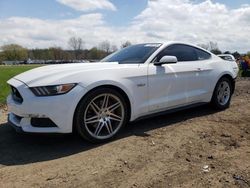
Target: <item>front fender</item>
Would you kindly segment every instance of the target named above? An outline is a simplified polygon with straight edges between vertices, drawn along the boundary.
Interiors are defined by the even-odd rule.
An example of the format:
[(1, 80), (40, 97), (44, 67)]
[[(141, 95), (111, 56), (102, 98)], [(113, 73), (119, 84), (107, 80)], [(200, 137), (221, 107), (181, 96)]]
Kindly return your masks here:
[[(122, 90), (127, 96), (129, 100), (131, 108), (131, 117), (133, 120), (134, 108), (135, 102), (134, 98), (132, 94), (132, 88), (130, 88), (128, 87), (132, 84), (128, 82), (130, 81), (126, 81), (126, 87), (125, 84), (122, 84), (119, 82), (111, 80), (101, 80), (103, 81), (93, 82), (93, 83), (89, 85), (84, 87), (86, 92), (85, 91), (81, 98), (81, 99), (89, 92), (94, 89), (103, 86), (113, 86), (118, 88)], [(80, 100), (79, 101), (80, 103)]]

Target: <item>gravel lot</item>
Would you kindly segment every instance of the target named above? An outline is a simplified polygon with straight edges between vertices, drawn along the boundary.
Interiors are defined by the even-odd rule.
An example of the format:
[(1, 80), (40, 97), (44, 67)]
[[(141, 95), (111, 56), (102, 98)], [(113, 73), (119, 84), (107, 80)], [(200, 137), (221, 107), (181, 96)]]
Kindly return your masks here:
[(6, 123), (6, 109), (1, 115), (0, 124), (0, 187), (59, 187), (104, 187), (227, 187), (250, 187), (250, 79), (238, 79), (236, 91), (229, 109), (220, 112), (212, 110), (208, 105), (175, 113), (161, 116), (133, 123), (127, 126), (116, 140), (102, 145), (91, 145), (75, 135), (35, 135), (17, 134)]

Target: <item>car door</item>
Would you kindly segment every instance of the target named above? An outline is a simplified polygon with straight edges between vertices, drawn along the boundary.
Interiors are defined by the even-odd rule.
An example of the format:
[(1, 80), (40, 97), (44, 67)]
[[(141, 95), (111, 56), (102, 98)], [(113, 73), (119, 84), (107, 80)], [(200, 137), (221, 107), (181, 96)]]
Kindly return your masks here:
[(175, 44), (169, 46), (164, 49), (155, 57), (154, 61), (159, 61), (162, 57), (167, 55), (176, 56), (179, 62), (171, 64), (166, 64), (159, 66), (155, 66), (153, 62), (148, 65), (148, 91), (149, 107), (149, 111), (154, 112), (160, 111), (164, 109), (168, 109), (182, 106), (198, 102), (202, 100), (203, 87), (204, 79), (201, 75), (203, 68), (197, 56), (197, 53), (193, 47), (186, 45), (179, 44)]

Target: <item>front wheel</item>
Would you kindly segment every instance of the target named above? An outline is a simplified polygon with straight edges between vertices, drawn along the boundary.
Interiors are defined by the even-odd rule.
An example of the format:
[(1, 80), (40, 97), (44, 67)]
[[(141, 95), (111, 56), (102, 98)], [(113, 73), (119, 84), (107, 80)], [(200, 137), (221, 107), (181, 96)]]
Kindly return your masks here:
[(228, 108), (230, 104), (233, 89), (232, 88), (232, 84), (230, 80), (228, 78), (224, 77), (220, 79), (216, 85), (213, 95), (212, 100), (211, 102), (213, 106), (217, 109), (222, 110)]
[(92, 142), (102, 142), (107, 141), (113, 138), (117, 134), (127, 121), (128, 113), (126, 102), (120, 93), (113, 89), (107, 88), (99, 88), (88, 94), (83, 99), (78, 106), (75, 117), (75, 125), (78, 132), (82, 137)]

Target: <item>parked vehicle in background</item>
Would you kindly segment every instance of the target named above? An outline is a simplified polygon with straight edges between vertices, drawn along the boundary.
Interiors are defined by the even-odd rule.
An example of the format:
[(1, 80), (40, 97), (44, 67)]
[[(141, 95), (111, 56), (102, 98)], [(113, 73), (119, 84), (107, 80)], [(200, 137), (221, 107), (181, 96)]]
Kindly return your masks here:
[(223, 59), (229, 61), (236, 61), (236, 60), (233, 55), (229, 54), (219, 54), (218, 56)]
[(120, 50), (108, 56), (98, 63), (69, 64), (45, 66), (31, 70), (16, 76), (8, 81), (12, 91), (7, 100), (9, 111), (9, 123), (19, 131), (35, 133), (71, 133), (74, 129), (84, 138), (92, 142), (100, 142), (112, 139), (128, 121), (133, 121), (137, 119), (164, 112), (171, 110), (181, 109), (207, 103), (211, 103), (216, 108), (222, 110), (229, 107), (231, 98), (235, 87), (235, 79), (238, 73), (238, 67), (236, 62), (228, 63), (217, 56), (195, 45), (177, 42), (170, 42), (166, 43), (150, 43), (133, 45)]

